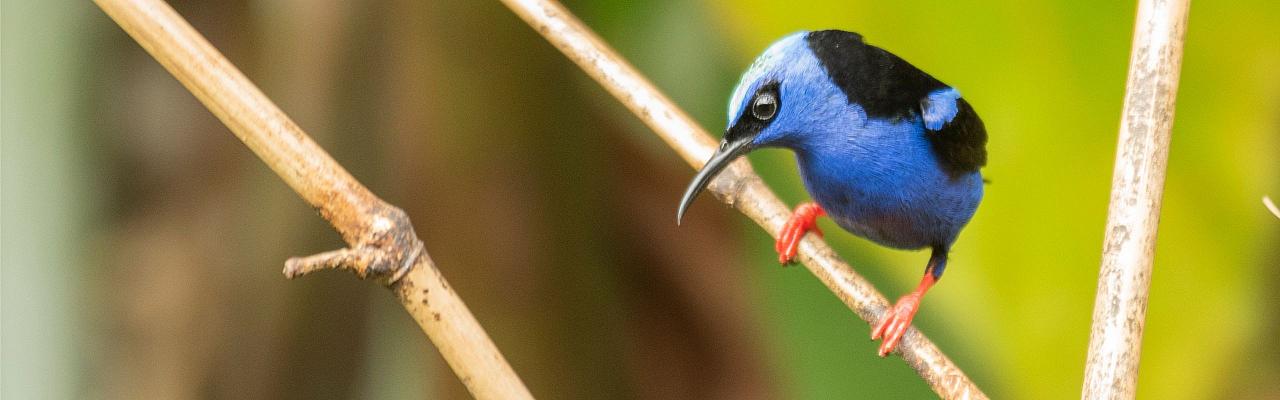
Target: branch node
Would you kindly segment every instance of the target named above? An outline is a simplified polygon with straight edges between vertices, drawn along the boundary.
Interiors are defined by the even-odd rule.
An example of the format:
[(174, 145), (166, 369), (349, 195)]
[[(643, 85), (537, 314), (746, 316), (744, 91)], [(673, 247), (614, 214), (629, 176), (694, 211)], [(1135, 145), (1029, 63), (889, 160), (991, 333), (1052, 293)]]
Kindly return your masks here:
[[(431, 262), (404, 212), (384, 202), (356, 180), (329, 155), (163, 0), (94, 0), (113, 19), (135, 39), (239, 137), (252, 150), (339, 232), (348, 247), (305, 257), (289, 258), (282, 273), (290, 279), (323, 269), (348, 269), (361, 278), (375, 277), (390, 288), (476, 399), (533, 399), (530, 393), (456, 293), (448, 289), (443, 277)], [(422, 284), (445, 288), (433, 293), (432, 307), (425, 307), (426, 288), (418, 291), (409, 286), (417, 275), (422, 275)], [(411, 274), (401, 285), (392, 285)]]
[(394, 285), (409, 272), (422, 254), (425, 246), (421, 240), (416, 240), (408, 256), (403, 258), (398, 269), (394, 271), (387, 283), (388, 286)]
[(293, 279), (317, 271), (327, 269), (341, 269), (353, 271), (363, 279), (371, 269), (377, 269), (376, 265), (383, 263), (381, 252), (375, 249), (361, 248), (345, 248), (303, 257), (295, 257), (287, 260), (283, 272), (287, 279)]
[(291, 279), (323, 269), (333, 269), (350, 270), (362, 279), (374, 278), (379, 279), (386, 278), (384, 285), (391, 286), (407, 275), (424, 252), (424, 243), (415, 236), (409, 219), (400, 209), (389, 206), (383, 206), (379, 213), (374, 216), (367, 238), (354, 247), (330, 251), (306, 257), (297, 257), (287, 260), (284, 273), (287, 278)]

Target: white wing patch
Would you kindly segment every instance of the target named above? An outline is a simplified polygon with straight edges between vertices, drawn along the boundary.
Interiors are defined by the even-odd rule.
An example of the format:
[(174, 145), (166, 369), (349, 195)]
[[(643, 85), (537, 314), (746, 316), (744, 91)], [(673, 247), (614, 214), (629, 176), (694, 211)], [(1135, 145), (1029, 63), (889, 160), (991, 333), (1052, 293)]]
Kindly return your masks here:
[(939, 131), (956, 116), (958, 109), (956, 100), (960, 98), (960, 94), (955, 88), (946, 88), (937, 90), (929, 94), (926, 98), (921, 100), (922, 118), (926, 129), (933, 131)]

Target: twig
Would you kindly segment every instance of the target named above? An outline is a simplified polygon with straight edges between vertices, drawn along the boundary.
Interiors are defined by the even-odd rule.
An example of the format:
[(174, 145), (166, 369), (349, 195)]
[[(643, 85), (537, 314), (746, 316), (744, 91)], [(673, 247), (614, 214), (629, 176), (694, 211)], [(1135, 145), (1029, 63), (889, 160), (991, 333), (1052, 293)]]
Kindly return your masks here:
[(1280, 218), (1280, 208), (1273, 202), (1269, 196), (1265, 196), (1261, 199), (1264, 205), (1272, 214), (1278, 218)]
[(474, 396), (481, 399), (528, 399), (532, 396), (428, 256), (404, 212), (378, 198), (338, 164), (167, 4), (159, 0), (95, 0), (97, 4), (200, 100), (253, 151), (340, 233), (350, 248), (287, 261), (285, 273), (290, 278), (322, 269), (350, 269), (362, 278), (374, 278), (390, 288)]
[(1189, 0), (1139, 0), (1113, 179), (1109, 210), (1091, 332), (1082, 399), (1131, 399), (1135, 397), (1142, 338), (1165, 176), (1171, 127), (1173, 123)]
[[(716, 141), (660, 92), (627, 62), (560, 4), (551, 0), (502, 0), (505, 4), (615, 96), (695, 168), (700, 167), (715, 150)], [(869, 323), (878, 320), (890, 303), (847, 264), (839, 259), (829, 246), (811, 235), (801, 243), (799, 260), (857, 315)], [(745, 160), (739, 160), (723, 172), (708, 188), (722, 201), (740, 210), (775, 237), (790, 214), (790, 210), (760, 179)], [(906, 361), (943, 399), (970, 399), (986, 397), (961, 370), (944, 355), (934, 344), (913, 328), (904, 338), (897, 351)]]

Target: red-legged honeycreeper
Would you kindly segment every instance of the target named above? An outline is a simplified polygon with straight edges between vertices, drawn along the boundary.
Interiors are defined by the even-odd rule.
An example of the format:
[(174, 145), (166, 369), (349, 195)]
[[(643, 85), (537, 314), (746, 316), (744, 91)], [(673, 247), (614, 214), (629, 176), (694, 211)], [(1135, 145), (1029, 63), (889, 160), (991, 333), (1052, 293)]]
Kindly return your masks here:
[(943, 274), (951, 245), (975, 212), (983, 196), (983, 179), (979, 170), (986, 163), (986, 131), (980, 118), (958, 91), (885, 50), (865, 43), (859, 34), (835, 30), (793, 33), (772, 44), (746, 71), (730, 99), (728, 126), (720, 147), (688, 186), (678, 210), (678, 222), (692, 201), (721, 170), (738, 157), (760, 147), (782, 147), (795, 152), (803, 182), (814, 202), (800, 204), (774, 245), (783, 265), (793, 260), (800, 240), (810, 230), (817, 232), (815, 218), (828, 214), (842, 229), (885, 246), (902, 249), (928, 249), (932, 252), (919, 287), (899, 300), (872, 329), (872, 339), (884, 338), (878, 353), (884, 357), (896, 347), (918, 309), (922, 297)]

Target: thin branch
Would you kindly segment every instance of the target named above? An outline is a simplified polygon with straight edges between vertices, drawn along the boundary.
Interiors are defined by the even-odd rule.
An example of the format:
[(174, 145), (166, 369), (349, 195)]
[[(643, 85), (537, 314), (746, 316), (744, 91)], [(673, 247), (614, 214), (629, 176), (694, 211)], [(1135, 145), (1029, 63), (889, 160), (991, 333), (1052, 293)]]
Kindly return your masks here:
[(405, 213), (374, 195), (336, 162), (167, 4), (159, 0), (95, 0), (97, 4), (200, 100), (252, 150), (341, 234), (349, 248), (287, 261), (285, 273), (290, 278), (321, 269), (349, 269), (361, 277), (375, 278), (391, 289), (474, 396), (481, 399), (532, 399), (531, 395), (423, 249)]
[(1131, 399), (1135, 397), (1142, 337), (1164, 185), (1171, 129), (1173, 123), (1189, 0), (1139, 0), (1113, 179), (1111, 195), (1082, 395), (1083, 399)]
[[(693, 167), (701, 167), (716, 149), (716, 141), (586, 26), (559, 3), (551, 0), (503, 0), (504, 3), (625, 105)], [(885, 297), (846, 263), (824, 242), (810, 235), (801, 243), (799, 260), (858, 316), (869, 323), (878, 321), (889, 305)], [(707, 187), (722, 201), (740, 210), (772, 235), (777, 236), (791, 211), (760, 179), (745, 160), (738, 160)], [(986, 397), (962, 371), (922, 334), (911, 328), (896, 351), (943, 399), (973, 399)]]

